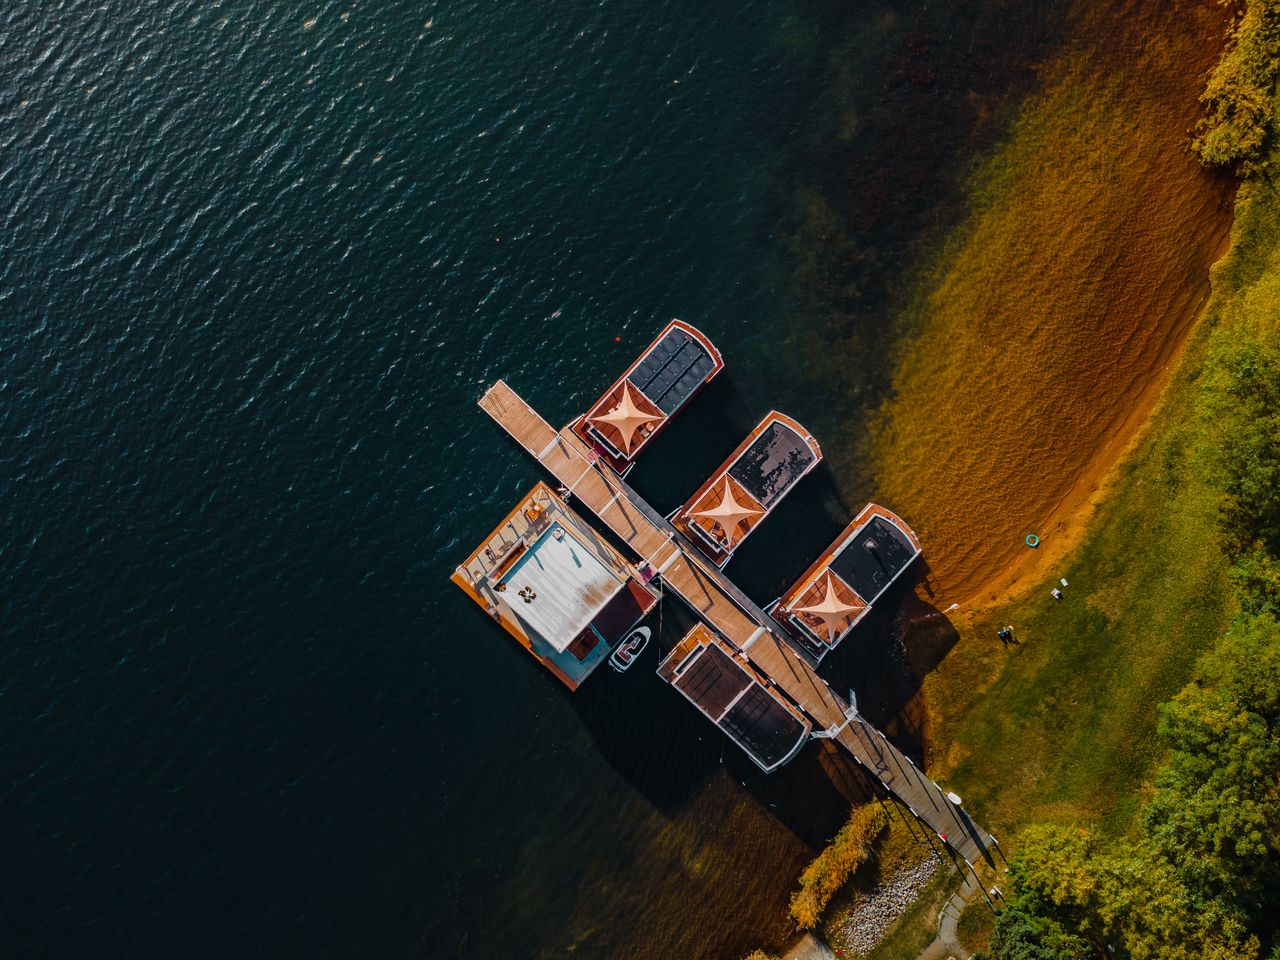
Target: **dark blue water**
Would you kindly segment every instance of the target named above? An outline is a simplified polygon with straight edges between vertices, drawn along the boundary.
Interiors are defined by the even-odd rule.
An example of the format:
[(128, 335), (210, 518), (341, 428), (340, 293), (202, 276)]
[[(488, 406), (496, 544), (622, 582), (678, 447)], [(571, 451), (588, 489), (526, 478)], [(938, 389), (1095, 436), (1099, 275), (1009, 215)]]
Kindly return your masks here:
[[(490, 2), (17, 2), (0, 29), (0, 711), (4, 764), (0, 793), (0, 948), (17, 957), (725, 957), (783, 937), (786, 889), (842, 812), (840, 799), (813, 757), (767, 785), (647, 672), (597, 678), (573, 699), (448, 584), (448, 573), (538, 474), (473, 406), (484, 385), (504, 375), (555, 422), (581, 409), (672, 315), (697, 323), (723, 348), (732, 369), (658, 445), (636, 480), (664, 509), (679, 501), (770, 405), (836, 430), (832, 405), (805, 380), (809, 328), (791, 319), (800, 239), (791, 175), (857, 104), (833, 102), (830, 12), (755, 1), (730, 6), (571, 0), (551, 7)], [(762, 601), (791, 579), (865, 491), (849, 473), (816, 479), (788, 522), (756, 538), (741, 575)], [(841, 39), (904, 37), (904, 20), (886, 7)]]

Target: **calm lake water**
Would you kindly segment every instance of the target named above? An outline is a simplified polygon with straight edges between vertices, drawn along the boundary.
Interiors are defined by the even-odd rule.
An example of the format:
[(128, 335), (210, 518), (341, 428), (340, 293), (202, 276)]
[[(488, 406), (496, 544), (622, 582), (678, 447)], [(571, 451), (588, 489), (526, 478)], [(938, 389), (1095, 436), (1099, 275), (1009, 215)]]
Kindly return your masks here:
[[(597, 676), (572, 698), (448, 583), (448, 573), (539, 474), (473, 405), (485, 384), (503, 375), (555, 423), (582, 409), (673, 315), (695, 322), (721, 346), (730, 368), (646, 455), (635, 482), (664, 511), (681, 501), (770, 406), (801, 417), (832, 450), (856, 450), (857, 411), (882, 388), (894, 292), (907, 278), (917, 242), (954, 214), (953, 176), (1050, 31), (1040, 13), (1010, 23), (1001, 4), (683, 4), (571, 0), (558, 4), (382, 2), (17, 2), (0, 33), (0, 713), (6, 773), (0, 788), (0, 947), (10, 957), (730, 958), (785, 937), (784, 901), (798, 871), (848, 810), (813, 749), (768, 781), (646, 669)], [(734, 563), (737, 579), (762, 602), (791, 580), (872, 491), (848, 454), (795, 495)], [(663, 630), (677, 633), (682, 612), (666, 608)]]

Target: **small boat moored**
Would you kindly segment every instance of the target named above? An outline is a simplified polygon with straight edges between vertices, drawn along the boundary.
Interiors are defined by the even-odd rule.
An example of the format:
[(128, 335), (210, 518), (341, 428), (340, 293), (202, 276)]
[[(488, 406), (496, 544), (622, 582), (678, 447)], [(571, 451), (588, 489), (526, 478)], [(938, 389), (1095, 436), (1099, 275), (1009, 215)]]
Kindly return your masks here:
[(623, 672), (633, 665), (646, 646), (651, 636), (651, 632), (648, 627), (642, 626), (634, 630), (618, 647), (609, 658), (609, 665), (618, 672)]

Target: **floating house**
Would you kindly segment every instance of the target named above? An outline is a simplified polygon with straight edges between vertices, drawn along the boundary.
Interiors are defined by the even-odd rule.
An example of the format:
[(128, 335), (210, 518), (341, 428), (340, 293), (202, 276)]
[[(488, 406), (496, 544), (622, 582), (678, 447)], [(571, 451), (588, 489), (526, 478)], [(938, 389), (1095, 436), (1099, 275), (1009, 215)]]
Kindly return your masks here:
[(693, 396), (722, 370), (724, 365), (720, 353), (706, 336), (689, 324), (674, 319), (644, 352), (586, 413), (571, 425), (572, 431), (588, 444), (620, 474), (625, 475), (640, 452)]
[(618, 551), (607, 543), (544, 482), (535, 486), (450, 578), (572, 691), (609, 657), (612, 650), (658, 602), (658, 594)]
[(803, 575), (770, 609), (773, 618), (785, 626), (803, 651), (816, 663), (839, 644), (885, 592), (921, 553), (921, 546), (914, 532), (893, 512), (874, 504), (868, 504), (834, 542)]
[(798, 482), (821, 462), (822, 454), (818, 442), (796, 420), (772, 410), (713, 474), (672, 517), (672, 524), (688, 537), (722, 569), (738, 547)]
[(788, 762), (803, 747), (812, 727), (799, 711), (732, 646), (703, 624), (698, 624), (672, 649), (659, 666), (659, 675), (681, 693), (743, 750), (767, 773)]

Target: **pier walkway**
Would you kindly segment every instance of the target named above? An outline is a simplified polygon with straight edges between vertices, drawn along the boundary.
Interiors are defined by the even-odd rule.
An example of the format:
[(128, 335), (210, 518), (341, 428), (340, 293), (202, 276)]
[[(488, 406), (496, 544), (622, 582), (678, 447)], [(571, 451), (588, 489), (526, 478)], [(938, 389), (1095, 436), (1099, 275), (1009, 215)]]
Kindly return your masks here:
[(568, 428), (556, 431), (501, 379), (482, 396), (479, 405), (587, 508), (659, 575), (668, 589), (676, 593), (812, 721), (815, 735), (836, 741), (970, 864), (988, 856), (991, 839), (921, 771), (876, 729), (847, 705), (791, 646), (783, 629), (702, 556), (694, 546), (623, 481), (613, 469)]

